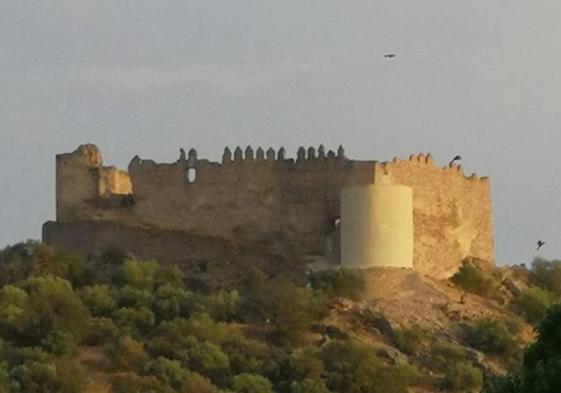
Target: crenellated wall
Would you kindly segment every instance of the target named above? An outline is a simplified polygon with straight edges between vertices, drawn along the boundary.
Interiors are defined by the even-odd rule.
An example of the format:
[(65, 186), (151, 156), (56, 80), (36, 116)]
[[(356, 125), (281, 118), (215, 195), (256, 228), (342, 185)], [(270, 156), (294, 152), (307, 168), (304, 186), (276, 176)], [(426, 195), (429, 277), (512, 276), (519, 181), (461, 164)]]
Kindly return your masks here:
[[(225, 148), (221, 164), (198, 158), (195, 149), (181, 150), (179, 159), (172, 163), (160, 163), (135, 157), (129, 165), (128, 172), (104, 166), (98, 148), (85, 144), (72, 153), (57, 156), (57, 223), (98, 222), (115, 222), (125, 226), (152, 230), (173, 231), (225, 239), (276, 240), (286, 242), (300, 255), (326, 255), (326, 248), (338, 250), (335, 238), (340, 234), (335, 224), (340, 215), (340, 192), (345, 187), (378, 184), (403, 184), (413, 188), (415, 248), (415, 269), (434, 275), (448, 274), (459, 265), (462, 257), (471, 256), (493, 261), (493, 243), (489, 183), (484, 179), (464, 177), (459, 168), (438, 168), (433, 165), (431, 157), (422, 155), (387, 163), (348, 160), (341, 146), (337, 151), (326, 151), (324, 147), (298, 149), (295, 160), (288, 158), (284, 149)], [(53, 243), (63, 230), (59, 226), (56, 235), (48, 237)]]

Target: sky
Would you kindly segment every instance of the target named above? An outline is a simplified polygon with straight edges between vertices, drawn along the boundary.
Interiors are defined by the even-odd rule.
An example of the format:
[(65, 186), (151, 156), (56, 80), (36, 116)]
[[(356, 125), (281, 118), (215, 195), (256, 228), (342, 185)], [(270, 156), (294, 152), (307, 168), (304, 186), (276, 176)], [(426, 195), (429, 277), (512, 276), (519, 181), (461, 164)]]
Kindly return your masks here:
[[(42, 223), (55, 217), (55, 154), (74, 150), (80, 143), (96, 143), (102, 151), (105, 163), (125, 168), (134, 155), (172, 163), (179, 157), (179, 148), (196, 148), (201, 158), (220, 159), (224, 146), (284, 146), (292, 157), (299, 146), (322, 145), (333, 149), (342, 143), (349, 158), (386, 160), (416, 152), (430, 152), (443, 167), (456, 154), (463, 155), (465, 172), (491, 177), (498, 263), (526, 263), (536, 255), (535, 244), (539, 238), (548, 242), (540, 255), (547, 258), (561, 257), (561, 22), (561, 2), (557, 0), (422, 0), (246, 0), (242, 1), (190, 0), (0, 0), (0, 247), (30, 238), (40, 238)], [(398, 55), (390, 60), (383, 55), (390, 52)]]

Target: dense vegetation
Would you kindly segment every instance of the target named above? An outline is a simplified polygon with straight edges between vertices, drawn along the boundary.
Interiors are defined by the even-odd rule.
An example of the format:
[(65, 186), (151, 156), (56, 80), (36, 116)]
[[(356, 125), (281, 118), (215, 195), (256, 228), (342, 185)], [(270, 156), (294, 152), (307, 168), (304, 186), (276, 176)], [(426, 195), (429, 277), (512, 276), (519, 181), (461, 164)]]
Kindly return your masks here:
[[(109, 250), (98, 258), (85, 259), (38, 243), (26, 242), (3, 250), (0, 255), (0, 392), (48, 393), (52, 392), (71, 393), (84, 391), (88, 376), (75, 356), (89, 346), (102, 347), (111, 363), (115, 391), (119, 393), (156, 392), (182, 393), (229, 392), (252, 393), (403, 392), (418, 378), (415, 369), (407, 365), (387, 365), (370, 346), (343, 339), (319, 340), (323, 331), (320, 322), (331, 298), (339, 296), (357, 297), (363, 285), (359, 276), (347, 271), (313, 275), (310, 287), (301, 287), (282, 277), (268, 277), (257, 269), (247, 271), (245, 283), (234, 289), (208, 292), (186, 285), (191, 282), (177, 266), (163, 266), (155, 261), (140, 261), (126, 256), (118, 250)], [(416, 336), (403, 332), (409, 343)]]
[[(26, 242), (0, 251), (0, 393), (66, 393), (83, 392), (91, 374), (78, 357), (92, 347), (104, 354), (115, 393), (216, 393), (223, 392), (254, 393), (404, 392), (419, 379), (420, 373), (405, 361), (388, 360), (378, 349), (352, 340), (347, 333), (322, 324), (330, 308), (339, 303), (339, 297), (361, 300), (365, 284), (360, 274), (345, 269), (310, 273), (307, 285), (301, 286), (281, 275), (271, 277), (249, 265), (243, 274), (244, 280), (231, 287), (211, 291), (203, 276), (187, 276), (179, 267), (138, 260), (116, 249), (110, 249), (98, 257), (83, 258), (36, 242)], [(446, 391), (480, 391), (486, 381), (486, 391), (493, 393), (553, 392), (561, 384), (557, 371), (561, 365), (561, 343), (557, 332), (561, 327), (561, 306), (555, 306), (561, 296), (561, 262), (536, 260), (529, 271), (531, 285), (520, 291), (509, 307), (531, 323), (539, 325), (539, 340), (524, 353), (517, 336), (521, 323), (513, 317), (505, 320), (488, 318), (461, 322), (461, 346), (453, 342), (437, 341), (416, 325), (405, 328), (392, 327), (384, 317), (364, 311), (362, 324), (374, 326), (387, 342), (434, 375), (423, 380)], [(467, 261), (452, 280), (461, 290), (493, 299), (498, 296), (501, 277)], [(482, 353), (515, 370), (509, 377), (494, 379), (485, 374), (477, 357)]]
[(561, 339), (561, 305), (554, 305), (548, 312), (546, 317), (540, 325), (538, 329), (538, 338), (536, 342), (528, 348), (524, 356), (522, 368), (508, 377), (496, 380), (488, 387), (487, 392), (492, 393), (558, 393), (561, 386)]

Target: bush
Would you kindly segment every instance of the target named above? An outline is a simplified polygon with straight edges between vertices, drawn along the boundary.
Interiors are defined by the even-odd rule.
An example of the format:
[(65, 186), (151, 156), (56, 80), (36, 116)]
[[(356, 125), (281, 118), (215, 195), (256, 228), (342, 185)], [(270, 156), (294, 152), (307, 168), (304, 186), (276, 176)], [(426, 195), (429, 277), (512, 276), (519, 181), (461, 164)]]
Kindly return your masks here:
[(99, 318), (92, 318), (89, 330), (89, 333), (85, 340), (88, 345), (101, 345), (116, 339), (119, 334), (119, 330), (112, 320), (108, 318), (101, 317)]
[(113, 313), (113, 318), (114, 322), (123, 332), (137, 336), (143, 333), (146, 333), (154, 327), (155, 321), (155, 317), (152, 311), (145, 307), (137, 308), (124, 307), (117, 310)]
[(57, 330), (51, 332), (43, 339), (40, 346), (48, 352), (53, 354), (57, 356), (65, 356), (72, 355), (76, 352), (77, 346), (76, 339), (73, 334), (67, 331), (63, 330)]
[(424, 332), (417, 325), (409, 329), (393, 330), (393, 339), (396, 346), (400, 351), (407, 354), (412, 355), (416, 354), (421, 349), (423, 342), (425, 338)]
[(549, 307), (553, 304), (553, 296), (551, 292), (537, 287), (531, 287), (522, 292), (517, 298), (514, 303), (514, 308), (530, 323), (536, 324), (543, 320)]
[(210, 342), (199, 342), (195, 341), (188, 350), (188, 365), (189, 369), (196, 371), (210, 378), (213, 382), (221, 384), (225, 382), (225, 378), (228, 376), (230, 364), (228, 356), (224, 353), (220, 347)]
[(181, 393), (216, 393), (218, 388), (214, 385), (207, 379), (197, 373), (190, 373), (189, 377), (179, 391)]
[(490, 382), (486, 388), (486, 393), (557, 393), (561, 384), (561, 374), (559, 370), (561, 366), (561, 341), (559, 333), (561, 326), (561, 305), (554, 305), (548, 311), (546, 316), (538, 328), (538, 336), (536, 342), (531, 345), (526, 351), (524, 355), (522, 366), (519, 370), (507, 377), (495, 379)]
[(365, 282), (363, 277), (358, 271), (349, 269), (338, 269), (336, 270), (325, 270), (312, 273), (309, 278), (311, 284), (314, 289), (322, 290), (324, 292), (330, 297), (346, 297), (353, 300), (360, 300), (365, 290)]
[(109, 348), (109, 357), (116, 368), (120, 370), (135, 371), (142, 370), (148, 360), (148, 357), (141, 343), (127, 336), (126, 336), (119, 339), (114, 345)]
[(466, 351), (456, 344), (449, 342), (439, 342), (432, 348), (430, 358), (430, 363), (433, 368), (443, 374), (442, 383), (442, 388), (448, 391), (466, 391), (464, 392), (478, 391), (482, 385), (483, 379), (481, 372), (466, 359), (467, 355)]
[(148, 363), (147, 372), (157, 377), (163, 383), (177, 389), (184, 385), (189, 376), (189, 371), (183, 368), (180, 362), (175, 360), (171, 360), (164, 357), (158, 357)]
[(458, 271), (452, 276), (451, 281), (462, 290), (482, 296), (489, 295), (494, 289), (494, 281), (488, 278), (477, 268), (467, 261), (464, 262)]
[(193, 295), (186, 290), (169, 285), (165, 285), (158, 288), (153, 296), (153, 308), (158, 321), (166, 320), (170, 320), (184, 316), (186, 316), (188, 307), (188, 302)]
[(504, 354), (510, 354), (516, 351), (517, 347), (516, 342), (512, 334), (503, 320), (494, 320), (487, 318), (482, 318), (473, 325), (467, 327), (467, 342), (475, 348), (487, 353)]
[(324, 346), (321, 351), (320, 356), (325, 368), (322, 376), (329, 390), (350, 393), (360, 393), (364, 392), (375, 393), (405, 393), (408, 387), (417, 380), (417, 372), (410, 366), (387, 366), (377, 357), (373, 348), (364, 345), (360, 345), (350, 342), (333, 340)]
[(561, 297), (561, 261), (557, 260), (551, 261), (539, 258), (536, 258), (532, 263), (531, 269), (536, 278), (536, 284), (542, 288), (552, 293), (557, 297)]
[(152, 260), (148, 261), (132, 260), (129, 259), (124, 262), (120, 269), (120, 274), (118, 278), (123, 285), (129, 285), (134, 288), (142, 290), (152, 291), (154, 288), (157, 272), (160, 267), (157, 261)]
[(320, 380), (310, 379), (305, 379), (301, 381), (294, 381), (291, 385), (290, 389), (290, 393), (328, 393), (330, 392), (327, 388), (324, 382)]
[(243, 373), (234, 377), (232, 380), (232, 388), (235, 392), (244, 393), (273, 393), (272, 384), (268, 379), (261, 376), (260, 375)]
[(445, 371), (449, 364), (458, 362), (465, 361), (467, 355), (465, 350), (461, 347), (451, 342), (441, 341), (434, 345), (431, 350), (430, 361), (431, 366), (436, 370), (441, 372)]
[(96, 284), (98, 285), (89, 286), (81, 288), (79, 292), (80, 297), (93, 316), (108, 316), (115, 310), (117, 305), (115, 297), (115, 290), (108, 285), (104, 285)]
[(483, 377), (481, 371), (477, 368), (466, 362), (461, 361), (449, 365), (444, 372), (443, 385), (442, 387), (448, 391), (477, 392), (479, 392), (483, 384)]
[(164, 384), (154, 376), (141, 376), (133, 372), (129, 372), (125, 373), (121, 373), (116, 375), (113, 381), (113, 388), (116, 393), (174, 393), (177, 391)]
[(88, 333), (90, 315), (68, 281), (55, 276), (33, 277), (21, 283), (21, 289), (7, 284), (0, 292), (0, 335), (6, 339), (11, 339), (20, 344), (38, 346), (42, 345), (45, 340), (52, 340), (57, 331), (61, 329), (75, 338), (76, 342), (80, 342)]
[(28, 360), (23, 363), (12, 368), (10, 374), (12, 391), (18, 393), (39, 393), (52, 392), (79, 393), (83, 392), (87, 382), (84, 371), (76, 363), (71, 361), (51, 359), (52, 360), (40, 362), (35, 360)]
[(222, 290), (217, 293), (206, 296), (201, 296), (199, 299), (200, 303), (204, 306), (205, 310), (216, 320), (221, 321), (229, 321), (235, 319), (238, 315), (240, 303), (240, 294), (235, 290), (228, 292)]

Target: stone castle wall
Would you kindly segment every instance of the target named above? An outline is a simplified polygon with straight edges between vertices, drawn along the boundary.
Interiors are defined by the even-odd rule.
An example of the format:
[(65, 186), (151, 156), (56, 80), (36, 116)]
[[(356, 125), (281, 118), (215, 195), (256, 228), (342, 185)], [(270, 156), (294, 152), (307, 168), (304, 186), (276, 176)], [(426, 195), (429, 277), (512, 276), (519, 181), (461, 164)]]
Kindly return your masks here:
[(435, 166), (430, 155), (411, 155), (409, 160), (394, 159), (392, 162), (375, 164), (375, 184), (402, 184), (412, 187), (414, 191), (413, 205), (415, 266), (417, 270), (433, 275), (450, 275), (457, 269), (459, 261), (467, 257), (473, 257), (494, 262), (494, 250), (492, 213), (489, 180), (472, 175), (465, 177), (460, 166), (454, 165), (443, 168)]
[[(425, 156), (382, 164), (372, 161), (355, 161), (346, 159), (342, 150), (327, 153), (322, 149), (299, 149), (296, 160), (286, 158), (283, 148), (279, 152), (236, 148), (233, 154), (226, 148), (222, 163), (198, 159), (195, 151), (183, 152), (176, 162), (164, 164), (135, 157), (131, 162), (127, 172), (103, 166), (99, 150), (94, 145), (84, 145), (72, 153), (57, 156), (57, 222), (61, 224), (96, 222), (115, 222), (125, 226), (148, 230), (174, 231), (189, 234), (227, 239), (281, 240), (290, 244), (299, 255), (326, 255), (326, 245), (338, 231), (334, 223), (340, 216), (340, 193), (344, 187), (382, 183), (404, 184), (412, 187), (414, 196), (415, 268), (433, 274), (442, 273), (460, 265), (459, 258), (468, 255), (492, 261), (493, 243), (489, 185), (486, 180), (465, 177), (456, 168), (446, 169), (436, 168)], [(49, 241), (56, 243), (64, 230), (59, 227)]]

